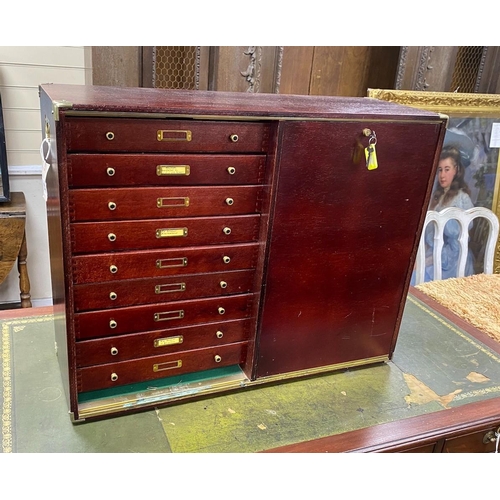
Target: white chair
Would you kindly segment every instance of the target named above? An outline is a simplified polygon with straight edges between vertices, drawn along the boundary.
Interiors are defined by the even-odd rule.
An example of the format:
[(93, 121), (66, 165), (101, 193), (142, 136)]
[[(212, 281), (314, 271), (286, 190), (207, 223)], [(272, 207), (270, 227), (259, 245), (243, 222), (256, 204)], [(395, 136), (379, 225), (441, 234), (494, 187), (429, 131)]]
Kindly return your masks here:
[(444, 209), (440, 212), (432, 211), (427, 212), (417, 254), (415, 284), (424, 283), (426, 254), (425, 249), (425, 232), (428, 225), (435, 224), (433, 253), (434, 273), (433, 280), (442, 280), (442, 263), (441, 259), (443, 244), (443, 233), (446, 223), (450, 220), (456, 220), (459, 224), (461, 229), (459, 238), (460, 250), (460, 256), (457, 271), (457, 277), (464, 277), (467, 256), (469, 249), (469, 225), (474, 219), (482, 218), (487, 220), (489, 228), (484, 255), (484, 274), (493, 274), (493, 266), (495, 249), (499, 232), (499, 221), (497, 216), (489, 209), (482, 207), (475, 207), (467, 210), (452, 207)]

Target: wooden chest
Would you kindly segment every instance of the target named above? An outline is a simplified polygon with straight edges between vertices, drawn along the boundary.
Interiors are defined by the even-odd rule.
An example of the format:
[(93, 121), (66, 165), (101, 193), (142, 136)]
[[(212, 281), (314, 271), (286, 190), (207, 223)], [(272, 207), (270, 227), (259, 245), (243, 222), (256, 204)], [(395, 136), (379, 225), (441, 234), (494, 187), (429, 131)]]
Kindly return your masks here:
[[(340, 368), (387, 361), (393, 353), (446, 120), (437, 114), (372, 99), (298, 96), (61, 85), (42, 85), (40, 91), (43, 132), (49, 143), (47, 186), (50, 251), (58, 353), (72, 418), (78, 421), (154, 407), (202, 395)], [(365, 151), (375, 146), (367, 161)]]

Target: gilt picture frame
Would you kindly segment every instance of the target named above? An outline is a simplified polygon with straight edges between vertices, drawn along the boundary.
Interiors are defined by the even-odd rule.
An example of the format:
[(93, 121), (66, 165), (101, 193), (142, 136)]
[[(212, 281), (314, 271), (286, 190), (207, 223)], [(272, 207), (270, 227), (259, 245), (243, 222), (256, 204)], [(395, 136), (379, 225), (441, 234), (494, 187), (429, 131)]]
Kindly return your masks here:
[[(471, 190), (471, 199), (475, 206), (483, 206), (490, 209), (500, 218), (500, 94), (490, 94), (415, 91), (384, 89), (368, 89), (368, 97), (432, 111), (448, 116), (448, 124), (444, 144), (460, 144), (460, 148), (468, 158), (468, 164), (465, 179)], [(500, 238), (496, 245), (494, 264), (494, 273), (500, 273)]]
[(5, 130), (3, 116), (3, 111), (1, 97), (0, 95), (0, 175), (0, 202), (6, 202), (10, 201), (10, 190), (7, 158), (5, 136)]

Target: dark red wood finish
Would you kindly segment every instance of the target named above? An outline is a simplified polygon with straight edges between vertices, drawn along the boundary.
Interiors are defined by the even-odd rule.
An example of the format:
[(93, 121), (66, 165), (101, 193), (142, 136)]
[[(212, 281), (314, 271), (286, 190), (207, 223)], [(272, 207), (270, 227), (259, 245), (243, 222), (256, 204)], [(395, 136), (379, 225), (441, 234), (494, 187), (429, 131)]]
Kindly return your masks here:
[(129, 306), (153, 303), (177, 301), (204, 297), (230, 295), (253, 292), (255, 273), (253, 269), (219, 273), (209, 273), (158, 278), (150, 278), (75, 285), (74, 289), (75, 311), (81, 311)]
[(205, 324), (188, 327), (137, 333), (82, 341), (76, 342), (76, 358), (78, 367), (123, 361), (138, 358), (161, 355), (175, 352), (229, 344), (248, 340), (251, 333), (252, 323), (250, 319), (244, 319)]
[(156, 277), (201, 273), (233, 271), (234, 270), (255, 268), (259, 247), (258, 243), (243, 243), (245, 244), (203, 246), (177, 249), (167, 249), (80, 255), (73, 257), (72, 262), (72, 268), (75, 284), (79, 284), (120, 280), (125, 279)]
[(66, 128), (68, 149), (69, 153), (78, 152), (188, 152), (204, 153), (208, 152), (231, 153), (260, 153), (266, 151), (269, 138), (269, 124), (241, 122), (190, 121), (117, 118), (101, 118), (69, 117)]
[[(244, 319), (250, 325), (245, 336), (245, 355), (233, 358), (248, 378), (334, 362), (348, 362), (368, 354), (373, 357), (392, 349), (396, 336), (400, 309), (414, 255), (408, 249), (416, 246), (430, 189), (429, 177), (444, 130), (444, 119), (433, 113), (370, 99), (178, 91), (45, 84), (41, 87), (42, 131), (50, 133), (52, 143), (48, 211), (55, 307), (65, 310), (56, 329), (60, 363), (66, 382), (71, 414), (78, 420), (78, 392), (113, 386), (106, 368), (94, 377), (95, 365), (82, 371), (77, 366), (92, 362), (76, 346), (97, 338), (107, 343), (127, 336), (126, 350), (133, 351), (131, 338), (137, 338), (138, 354), (126, 362), (119, 384), (149, 379), (150, 364), (138, 338), (189, 328), (204, 330), (204, 325)], [(128, 299), (142, 301), (150, 280), (243, 270), (254, 271), (253, 290), (244, 294), (205, 297), (204, 284), (198, 298), (103, 308), (90, 295), (108, 292), (108, 284), (120, 287), (120, 298), (132, 279), (140, 281), (136, 295), (127, 289)], [(181, 209), (169, 217), (154, 216), (148, 201), (124, 188), (147, 189), (146, 193), (172, 187), (200, 188), (253, 187), (261, 186), (250, 213), (239, 215), (218, 206), (208, 215), (184, 216)], [(356, 141), (368, 141), (360, 134), (364, 126), (377, 130), (379, 166), (367, 183), (352, 159)], [(184, 373), (212, 367), (202, 353), (207, 344), (190, 344)], [(99, 205), (112, 192), (124, 194), (112, 215)], [(416, 183), (399, 188), (397, 180), (405, 160)], [(259, 337), (255, 336), (263, 291), (266, 295)], [(187, 235), (164, 237), (170, 230), (186, 227)], [(340, 321), (355, 308), (360, 321)], [(83, 189), (101, 189), (89, 198), (77, 194)], [(372, 324), (378, 327), (360, 336), (356, 353), (355, 337)], [(178, 306), (185, 307), (182, 318), (171, 319)], [(225, 336), (228, 349), (240, 336)], [(385, 278), (385, 287), (374, 286), (373, 279)], [(389, 213), (397, 213), (402, 221), (394, 225)], [(350, 349), (343, 349), (344, 337), (351, 335)], [(373, 229), (380, 220), (388, 233)], [(207, 189), (201, 200), (204, 204), (214, 189)], [(369, 204), (358, 200), (370, 192)], [(384, 273), (376, 272), (377, 266), (388, 267)], [(371, 300), (364, 302), (364, 286)], [(100, 307), (81, 313), (81, 308)], [(332, 347), (341, 338), (340, 349)]]
[[(142, 358), (133, 360), (81, 368), (77, 370), (78, 386), (78, 392), (85, 392), (151, 380), (203, 370), (207, 370), (225, 366), (238, 365), (245, 361), (247, 353), (247, 343), (244, 342), (213, 347), (151, 357)], [(114, 381), (113, 374), (117, 375)]]
[[(164, 186), (187, 185), (238, 185), (263, 183), (266, 155), (261, 155), (183, 154), (165, 154), (161, 155), (145, 154), (125, 154), (71, 154), (68, 158), (68, 174), (70, 186), (77, 188), (87, 187), (128, 186), (144, 186), (159, 185)], [(189, 166), (189, 174), (175, 174), (176, 170), (172, 167), (170, 175), (161, 174), (161, 166), (169, 166), (174, 167)], [(186, 168), (179, 172), (188, 172)]]
[(263, 187), (257, 186), (194, 187), (170, 188), (155, 188), (151, 187), (135, 188), (90, 189), (74, 190), (70, 191), (70, 211), (72, 221), (77, 222), (109, 220), (125, 220), (152, 219), (176, 217), (190, 217), (216, 215), (240, 215), (256, 213), (260, 213), (260, 194)]
[(200, 323), (215, 322), (250, 317), (252, 301), (256, 299), (253, 294), (243, 294), (230, 296), (191, 300), (130, 307), (78, 313), (75, 314), (75, 323), (76, 339), (82, 339), (95, 338), (143, 331), (160, 330), (191, 325)]
[[(346, 122), (342, 123), (283, 123), (281, 141), (282, 153), (278, 167), (280, 179), (275, 202), (261, 323), (257, 367), (257, 376), (262, 377), (390, 354), (397, 327), (415, 246), (418, 242), (418, 229), (432, 174), (440, 127), (413, 123)], [(378, 169), (368, 170), (364, 161), (353, 163), (353, 144), (364, 128), (376, 130)]]
[[(72, 249), (75, 254), (86, 253), (118, 251), (125, 250), (182, 247), (188, 247), (196, 245), (219, 244), (227, 244), (249, 242), (258, 240), (260, 215), (243, 215), (241, 216), (230, 216), (165, 219), (149, 219), (138, 221), (91, 222), (77, 223), (72, 224)], [(163, 231), (169, 235), (168, 231), (175, 231), (174, 236), (157, 236), (157, 231)], [(113, 240), (109, 239), (111, 234), (117, 237)], [(223, 231), (227, 228), (231, 231), (227, 234)]]

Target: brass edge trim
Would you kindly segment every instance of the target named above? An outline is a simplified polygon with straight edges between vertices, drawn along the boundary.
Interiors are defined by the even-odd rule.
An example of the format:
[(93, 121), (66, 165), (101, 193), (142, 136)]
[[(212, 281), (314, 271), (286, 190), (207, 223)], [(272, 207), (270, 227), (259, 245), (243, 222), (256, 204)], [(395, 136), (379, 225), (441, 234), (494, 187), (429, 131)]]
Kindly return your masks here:
[(286, 373), (287, 374), (274, 375), (260, 378), (254, 381), (249, 380), (242, 371), (240, 378), (222, 382), (213, 382), (207, 381), (207, 386), (200, 388), (183, 388), (182, 393), (176, 394), (169, 389), (159, 389), (146, 396), (142, 395), (137, 395), (128, 397), (105, 404), (100, 404), (94, 405), (90, 402), (85, 403), (79, 407), (79, 416), (82, 418), (88, 418), (100, 416), (132, 408), (158, 403), (169, 402), (178, 402), (189, 398), (193, 396), (203, 396), (238, 388), (258, 386), (267, 383), (321, 373), (370, 364), (385, 362), (389, 360), (388, 356), (377, 356), (352, 362), (341, 363), (315, 368)]
[(412, 91), (402, 90), (376, 89), (368, 89), (367, 93), (368, 97), (435, 112), (439, 112), (476, 116), (488, 114), (496, 116), (500, 115), (500, 95), (496, 94), (463, 93), (447, 92)]
[(67, 108), (72, 108), (73, 104), (71, 102), (63, 100), (59, 100), (61, 101), (52, 101), (52, 108), (53, 108), (52, 112), (54, 116), (54, 121), (59, 121), (59, 110), (62, 108), (69, 109)]
[(118, 118), (123, 117), (139, 118), (162, 119), (170, 118), (177, 119), (224, 121), (274, 121), (278, 120), (283, 121), (298, 121), (353, 122), (388, 123), (398, 122), (411, 123), (434, 123), (443, 121), (440, 117), (436, 118), (418, 119), (407, 119), (402, 115), (400, 119), (390, 118), (381, 119), (363, 118), (345, 118), (340, 117), (336, 118), (312, 117), (284, 116), (279, 115), (271, 116), (258, 116), (204, 115), (178, 114), (151, 113), (129, 112), (80, 111), (74, 110), (65, 113), (66, 116), (93, 116), (114, 117)]

